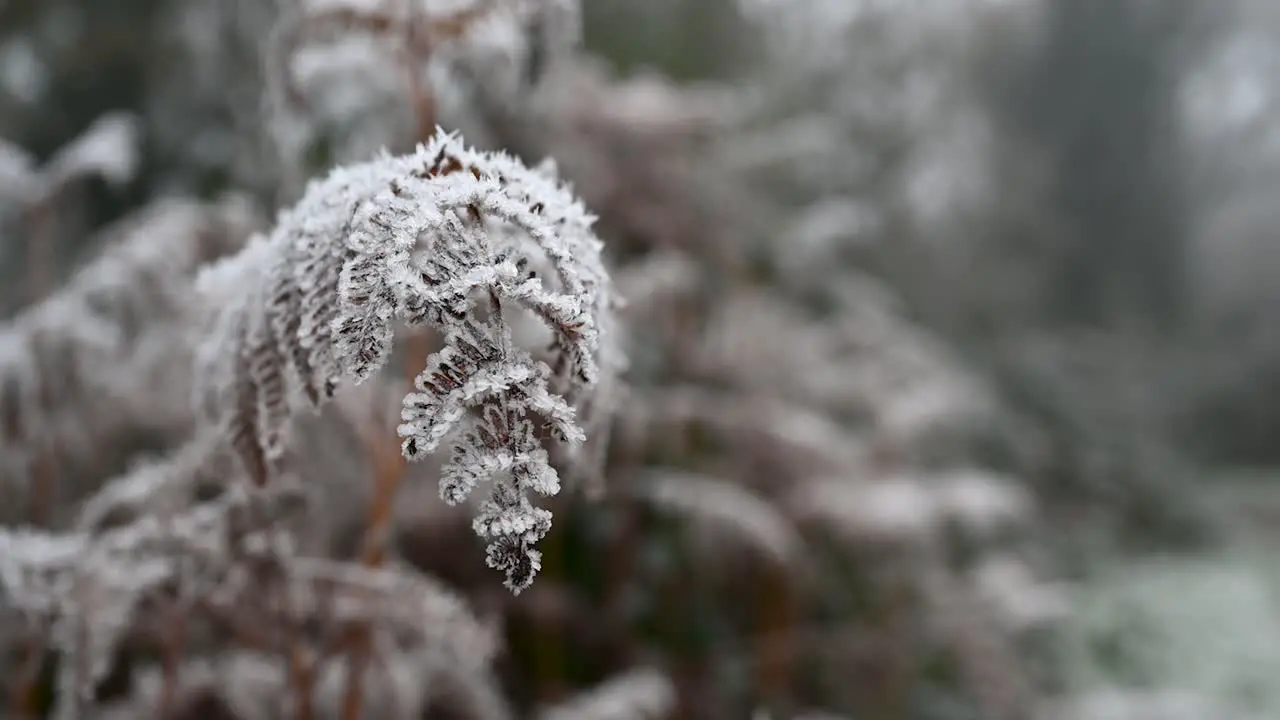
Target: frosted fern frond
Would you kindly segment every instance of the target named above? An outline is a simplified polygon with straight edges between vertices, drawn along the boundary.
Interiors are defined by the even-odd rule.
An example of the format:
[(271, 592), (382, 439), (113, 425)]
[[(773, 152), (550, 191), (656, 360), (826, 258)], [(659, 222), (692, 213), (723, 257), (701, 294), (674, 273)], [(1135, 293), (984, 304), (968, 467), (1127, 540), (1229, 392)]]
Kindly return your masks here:
[(81, 135), (60, 149), (43, 169), (44, 179), (49, 187), (59, 187), (71, 178), (91, 174), (99, 175), (109, 182), (117, 185), (125, 183), (134, 177), (141, 163), (141, 120), (126, 112), (111, 112), (100, 117)]
[(546, 709), (538, 714), (539, 720), (655, 720), (669, 716), (676, 707), (677, 694), (675, 685), (666, 674), (651, 668), (637, 668), (613, 677), (590, 690), (570, 698), (558, 705)]
[[(282, 214), (273, 232), (201, 278), (201, 292), (215, 302), (237, 291), (216, 321), (202, 356), (210, 383), (201, 397), (226, 429), (256, 484), (267, 484), (286, 455), (290, 419), (299, 411), (326, 403), (344, 377), (362, 382), (388, 361), (398, 322), (434, 327), (444, 338), (444, 348), (430, 358), (404, 402), (399, 432), (405, 457), (418, 460), (450, 442), (452, 458), (442, 474), (441, 495), (449, 503), (462, 502), (478, 482), (491, 480), (493, 489), (475, 527), (490, 542), (489, 563), (506, 572), (509, 586), (516, 592), (529, 584), (538, 564), (533, 545), (549, 530), (550, 516), (528, 504), (527, 491), (553, 495), (559, 488), (558, 474), (550, 465), (543, 435), (572, 447), (586, 439), (578, 420), (579, 408), (590, 403), (601, 380), (621, 366), (601, 334), (610, 331), (615, 300), (591, 216), (547, 164), (534, 171), (505, 154), (477, 152), (443, 131), (414, 153), (341, 168), (309, 186), (299, 204)], [(512, 323), (516, 311), (540, 321), (550, 342), (545, 360), (515, 343)]]
[(274, 138), (285, 162), (301, 167), (309, 149), (321, 143), (338, 164), (366, 158), (377, 147), (405, 147), (430, 135), (437, 118), (446, 117), (451, 125), (466, 125), (474, 93), (483, 92), (514, 106), (578, 42), (581, 22), (577, 0), (300, 0), (281, 16), (269, 39), (265, 77)]
[(171, 516), (186, 510), (204, 496), (216, 496), (234, 480), (234, 460), (223, 446), (221, 438), (208, 433), (197, 437), (167, 456), (135, 464), (126, 472), (107, 483), (83, 504), (77, 516), (75, 527), (83, 532), (100, 532), (129, 523), (147, 515)]
[[(95, 716), (103, 720), (128, 720), (157, 717), (215, 719), (298, 717), (299, 711), (295, 678), (290, 677), (289, 666), (276, 655), (259, 651), (235, 650), (212, 657), (186, 658), (175, 677), (166, 678), (162, 666), (135, 669), (133, 689), (128, 698), (112, 702)], [(414, 645), (379, 648), (376, 665), (365, 669), (360, 717), (381, 720), (417, 720), (426, 717), (464, 718), (468, 720), (512, 720), (513, 716), (497, 679), (489, 669), (460, 666), (434, 648)], [(346, 696), (352, 658), (338, 657), (316, 664), (312, 703), (317, 719), (336, 719)], [(180, 685), (177, 694), (182, 698), (168, 714), (161, 714), (162, 697), (175, 683)]]
[(286, 569), (292, 611), (303, 617), (325, 618), (334, 623), (366, 622), (390, 627), (411, 636), (412, 643), (425, 645), (446, 658), (453, 667), (465, 672), (481, 672), (494, 657), (498, 641), (494, 628), (478, 621), (464, 598), (439, 581), (406, 568), (373, 569), (354, 564), (318, 558), (299, 558), (287, 562)]
[(0, 137), (0, 189), (0, 203), (7, 204), (24, 199), (37, 184), (38, 175), (36, 159), (22, 147)]
[(110, 112), (100, 117), (81, 134), (62, 147), (41, 167), (36, 167), (34, 158), (15, 145), (0, 138), (0, 181), (5, 185), (0, 190), (0, 203), (16, 201), (22, 204), (31, 204), (47, 200), (73, 181), (84, 177), (99, 176), (111, 184), (122, 185), (133, 179), (140, 165), (141, 155), (141, 124), (139, 118), (124, 112)]
[[(767, 396), (738, 393), (712, 392), (691, 383), (650, 391), (628, 403), (619, 414), (615, 441), (628, 447), (627, 452), (642, 452), (657, 448), (679, 448), (692, 437), (706, 435), (727, 446), (743, 449), (734, 454), (755, 462), (754, 458), (777, 457), (776, 464), (802, 476), (856, 472), (869, 466), (868, 453), (848, 430), (824, 414), (800, 404)], [(761, 490), (777, 491), (774, 484)]]
[(0, 531), (0, 603), (20, 611), (38, 625), (51, 625), (55, 644), (67, 653), (58, 678), (61, 709), (59, 717), (76, 718), (83, 703), (89, 701), (95, 684), (105, 675), (115, 646), (126, 629), (142, 590), (160, 581), (166, 568), (147, 561), (130, 562), (98, 551), (83, 534), (55, 535), (19, 529)]
[(932, 541), (942, 530), (953, 530), (971, 541), (984, 541), (1025, 524), (1034, 517), (1034, 509), (1025, 489), (1010, 479), (977, 470), (956, 469), (945, 471), (889, 475), (870, 482), (860, 481), (842, 476), (812, 480), (791, 490), (789, 499), (794, 515), (802, 521), (825, 527), (851, 543), (872, 542), (916, 545)]
[(239, 197), (208, 204), (174, 200), (159, 202), (113, 225), (102, 234), (103, 252), (73, 275), (59, 291), (30, 306), (0, 328), (0, 485), (8, 500), (0, 510), (0, 518), (13, 518), (23, 503), (12, 494), (24, 492), (40, 454), (56, 458), (63, 491), (79, 495), (116, 471), (147, 435), (168, 434), (185, 427), (190, 420), (188, 372), (197, 338), (192, 331), (198, 312), (190, 286), (198, 267), (240, 249), (257, 221), (249, 204)]
[(7, 605), (35, 615), (51, 615), (56, 607), (56, 598), (68, 589), (64, 584), (63, 569), (73, 565), (86, 547), (81, 535), (55, 535), (33, 530), (13, 529), (0, 531), (0, 582), (4, 592), (3, 599)]
[[(215, 206), (176, 201), (159, 203), (108, 231), (108, 247), (100, 256), (77, 272), (63, 289), (22, 312), (0, 330), (0, 378), (5, 386), (16, 386), (25, 391), (4, 398), (3, 406), (10, 407), (27, 434), (42, 432), (39, 397), (42, 393), (73, 392), (80, 383), (69, 377), (47, 377), (43, 381), (51, 387), (39, 388), (41, 371), (59, 367), (60, 359), (86, 381), (110, 365), (127, 364), (127, 356), (138, 350), (141, 337), (152, 324), (185, 319), (191, 308), (190, 280), (200, 265), (239, 249), (252, 223), (251, 214), (240, 200), (230, 199)], [(74, 398), (61, 396), (44, 398), (47, 409), (81, 404)]]
[[(689, 519), (690, 529), (704, 529), (737, 542), (782, 567), (800, 569), (805, 563), (804, 541), (794, 526), (782, 511), (764, 498), (739, 484), (718, 478), (669, 469), (660, 469), (649, 474), (635, 486), (636, 494), (656, 507)], [(717, 554), (723, 558), (723, 542), (716, 545)]]
[(464, 600), (440, 583), (407, 570), (375, 570), (348, 563), (292, 555), (289, 546), (244, 523), (246, 513), (264, 513), (269, 520), (279, 514), (278, 504), (268, 495), (228, 492), (221, 498), (163, 519), (150, 514), (108, 531), (58, 534), (32, 530), (0, 528), (0, 607), (17, 610), (35, 625), (52, 627), (55, 643), (66, 656), (61, 668), (61, 716), (71, 717), (91, 699), (93, 688), (106, 673), (116, 647), (124, 633), (143, 621), (135, 615), (141, 602), (176, 589), (181, 595), (199, 599), (204, 612), (244, 615), (274, 604), (262, 601), (263, 592), (277, 594), (278, 605), (288, 608), (289, 620), (337, 623), (369, 622), (398, 633), (443, 654), (452, 664), (469, 671), (482, 669), (492, 657), (496, 642), (493, 632), (470, 613)]

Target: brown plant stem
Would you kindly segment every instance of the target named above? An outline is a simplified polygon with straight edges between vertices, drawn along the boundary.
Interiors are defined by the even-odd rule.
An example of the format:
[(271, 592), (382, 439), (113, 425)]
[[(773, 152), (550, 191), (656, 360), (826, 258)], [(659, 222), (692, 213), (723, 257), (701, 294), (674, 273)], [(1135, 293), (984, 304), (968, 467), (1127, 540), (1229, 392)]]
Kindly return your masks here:
[[(392, 433), (364, 432), (364, 439), (374, 471), (374, 487), (361, 555), (361, 562), (365, 567), (376, 568), (384, 564), (389, 546), (395, 499), (408, 464), (401, 452), (399, 439)], [(341, 716), (344, 720), (359, 720), (363, 703), (363, 675), (369, 659), (372, 641), (370, 629), (367, 623), (357, 623), (350, 627), (346, 636), (348, 652), (348, 669)], [(424, 366), (431, 350), (429, 340), (423, 333), (414, 333), (406, 340), (409, 348), (404, 365), (404, 373), (411, 385), (420, 368)]]
[[(27, 300), (32, 306), (45, 297), (54, 283), (55, 232), (54, 227), (54, 203), (61, 193), (54, 192), (45, 195), (26, 209), (23, 217), (27, 236), (26, 279)], [(28, 521), (35, 526), (41, 526), (50, 520), (57, 492), (57, 474), (53, 441), (39, 443), (36, 450), (35, 467), (31, 480), (28, 514)]]
[(33, 472), (30, 479), (30, 493), (28, 509), (28, 522), (35, 527), (45, 526), (51, 519), (56, 502), (57, 488), (57, 470), (55, 460), (54, 444), (52, 440), (37, 445)]
[(186, 638), (186, 617), (175, 601), (165, 608), (168, 632), (164, 642), (162, 671), (163, 680), (157, 713), (159, 717), (169, 717), (177, 701), (180, 679), (181, 657)]
[(294, 706), (294, 720), (312, 720), (315, 716), (314, 700), (313, 696), (315, 660), (313, 653), (309, 651), (303, 641), (294, 610), (291, 593), (286, 581), (279, 584), (277, 588), (278, 593), (276, 607), (278, 611), (277, 624), (284, 631), (278, 634), (280, 652), (284, 655), (285, 664), (287, 668), (288, 685), (293, 690)]
[(33, 305), (46, 295), (54, 283), (55, 234), (54, 229), (54, 202), (59, 193), (51, 193), (44, 196), (26, 208), (23, 218), (27, 238), (26, 277), (26, 287), (27, 301)]
[(45, 644), (37, 633), (29, 638), (24, 651), (23, 661), (17, 676), (17, 680), (10, 704), (10, 715), (17, 720), (34, 720), (40, 716), (38, 704), (38, 692), (45, 651)]
[(785, 568), (771, 564), (760, 571), (760, 589), (757, 605), (758, 638), (756, 644), (756, 687), (761, 700), (775, 706), (787, 701), (789, 697), (793, 663), (792, 632), (797, 618), (796, 597)]
[(294, 690), (295, 702), (295, 720), (312, 720), (315, 716), (313, 704), (314, 672), (315, 661), (312, 655), (296, 636), (291, 642), (289, 650), (289, 661), (290, 683)]
[[(569, 694), (565, 674), (568, 669), (568, 660), (565, 641), (566, 633), (562, 626), (554, 625), (549, 628), (533, 628), (534, 643), (533, 647), (534, 667), (538, 698), (541, 703), (551, 705)], [(565, 552), (563, 531), (558, 532), (554, 528), (543, 542), (543, 572), (547, 578), (562, 578), (565, 572), (564, 563)]]

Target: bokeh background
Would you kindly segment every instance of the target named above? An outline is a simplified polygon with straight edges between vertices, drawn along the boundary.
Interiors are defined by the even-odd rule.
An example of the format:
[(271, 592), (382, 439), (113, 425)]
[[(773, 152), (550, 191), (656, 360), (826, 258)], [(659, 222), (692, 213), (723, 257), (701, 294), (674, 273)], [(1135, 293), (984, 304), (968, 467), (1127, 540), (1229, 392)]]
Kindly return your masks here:
[[(1243, 720), (1280, 714), (1280, 236), (1280, 4), (1260, 0), (582, 0), (579, 44), (403, 54), (401, 29), (376, 20), (392, 0), (0, 0), (0, 320), (0, 355), (16, 357), (41, 340), (22, 321), (120, 235), (207, 232), (244, 238), (327, 168), (414, 146), (435, 123), (534, 162), (551, 155), (595, 214), (621, 295), (629, 366), (605, 454), (604, 493), (567, 486), (537, 583), (514, 598), (486, 568), (468, 518), (437, 500), (433, 467), (411, 468), (396, 508), (394, 557), (462, 592), (482, 616), (500, 619), (504, 641), (481, 704), (464, 681), (434, 675), (414, 717)], [(51, 402), (64, 417), (35, 467), (0, 461), (0, 515), (5, 522), (65, 529), (109, 480), (179, 447), (190, 432), (189, 380), (166, 353), (192, 330), (150, 304), (135, 309), (147, 346)], [(381, 422), (347, 407), (346, 423), (324, 416), (300, 434), (316, 541), (335, 558), (355, 555), (377, 457), (363, 457), (360, 433)], [(103, 717), (143, 717), (154, 659), (141, 640), (119, 652), (99, 693)], [(253, 717), (228, 679), (200, 697), (231, 717)], [(48, 708), (18, 701), (17, 669), (3, 683), (14, 717)], [(0, 381), (39, 384), (7, 365)], [(183, 717), (216, 717), (199, 703)]]

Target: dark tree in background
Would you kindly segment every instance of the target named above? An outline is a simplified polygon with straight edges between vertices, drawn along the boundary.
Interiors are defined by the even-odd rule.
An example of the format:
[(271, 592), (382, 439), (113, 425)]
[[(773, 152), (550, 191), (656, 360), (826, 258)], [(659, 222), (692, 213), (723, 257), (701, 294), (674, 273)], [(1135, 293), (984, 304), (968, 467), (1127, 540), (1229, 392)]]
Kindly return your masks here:
[(1125, 320), (1163, 329), (1173, 328), (1185, 311), (1184, 260), (1188, 239), (1183, 161), (1177, 97), (1197, 9), (1187, 0), (1152, 3), (1111, 0), (1054, 0), (1049, 6), (1045, 40), (1007, 86), (1005, 120), (1044, 154), (1050, 169), (1049, 198), (1064, 222), (1069, 240), (1047, 289), (1050, 314), (1062, 323), (1106, 327)]

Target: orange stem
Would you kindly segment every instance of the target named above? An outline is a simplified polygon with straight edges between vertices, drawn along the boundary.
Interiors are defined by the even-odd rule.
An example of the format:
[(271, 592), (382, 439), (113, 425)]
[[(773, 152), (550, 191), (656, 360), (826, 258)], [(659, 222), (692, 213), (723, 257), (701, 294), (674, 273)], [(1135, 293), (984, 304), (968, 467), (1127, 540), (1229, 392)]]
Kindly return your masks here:
[[(382, 566), (385, 561), (390, 543), (395, 502), (407, 465), (397, 437), (388, 433), (386, 437), (365, 436), (374, 472), (374, 491), (360, 560), (365, 567), (374, 568)], [(347, 639), (349, 649), (347, 682), (343, 701), (341, 717), (345, 720), (359, 720), (363, 703), (363, 675), (371, 650), (370, 630), (367, 624), (358, 623), (349, 628)], [(405, 375), (411, 384), (430, 353), (430, 345), (426, 337), (419, 333), (408, 337), (409, 349), (404, 366)]]

